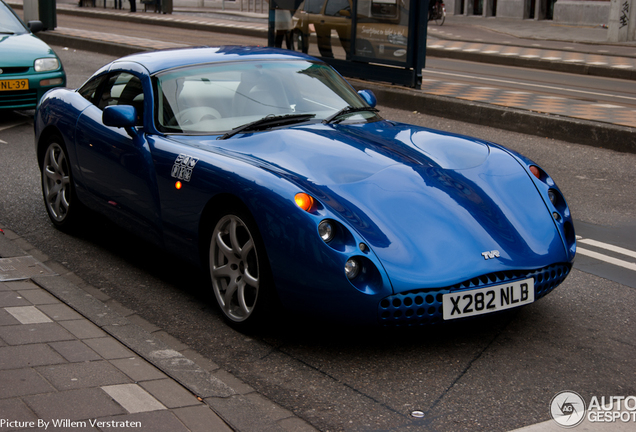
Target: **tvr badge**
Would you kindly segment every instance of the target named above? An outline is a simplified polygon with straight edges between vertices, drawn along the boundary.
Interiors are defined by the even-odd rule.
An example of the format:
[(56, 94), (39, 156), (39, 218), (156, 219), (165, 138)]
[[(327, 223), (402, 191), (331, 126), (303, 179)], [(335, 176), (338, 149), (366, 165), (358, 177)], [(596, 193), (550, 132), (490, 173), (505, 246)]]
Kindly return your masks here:
[(491, 251), (486, 251), (480, 254), (484, 257), (485, 261), (486, 260), (497, 258), (501, 257), (500, 256), (500, 252), (497, 250), (493, 250)]
[(179, 154), (176, 159), (171, 171), (171, 177), (188, 182), (191, 180), (193, 170), (199, 159), (185, 154)]

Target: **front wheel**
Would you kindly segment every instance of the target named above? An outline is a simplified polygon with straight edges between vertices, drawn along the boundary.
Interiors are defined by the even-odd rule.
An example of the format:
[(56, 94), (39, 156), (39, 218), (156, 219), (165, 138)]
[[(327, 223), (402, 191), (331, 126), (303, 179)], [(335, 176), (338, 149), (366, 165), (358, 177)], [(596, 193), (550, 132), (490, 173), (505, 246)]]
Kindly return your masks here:
[(64, 229), (70, 228), (75, 222), (82, 207), (82, 205), (77, 198), (75, 193), (69, 159), (62, 139), (57, 136), (53, 136), (47, 140), (45, 153), (43, 155), (41, 174), (43, 196), (47, 212), (50, 219), (57, 228)]
[(215, 221), (210, 241), (209, 252), (209, 270), (213, 291), (217, 302), (221, 310), (231, 325), (242, 330), (252, 328), (254, 324), (262, 320), (268, 306), (270, 293), (268, 264), (264, 247), (255, 224), (247, 213), (232, 210)]

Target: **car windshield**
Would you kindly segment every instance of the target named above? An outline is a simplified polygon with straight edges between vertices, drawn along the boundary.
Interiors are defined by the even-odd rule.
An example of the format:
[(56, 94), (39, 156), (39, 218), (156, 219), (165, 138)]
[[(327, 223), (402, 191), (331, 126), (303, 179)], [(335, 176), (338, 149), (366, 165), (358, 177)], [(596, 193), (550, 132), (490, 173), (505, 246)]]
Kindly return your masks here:
[(13, 13), (4, 2), (0, 2), (0, 35), (13, 34), (21, 34), (28, 33), (28, 31), (23, 25), (16, 17)]
[[(223, 133), (268, 116), (283, 116), (292, 115), (301, 121), (319, 122), (332, 116), (346, 107), (363, 108), (367, 106), (360, 96), (329, 65), (303, 60), (270, 60), (230, 62), (213, 65), (208, 64), (168, 71), (155, 77), (154, 84), (156, 95), (155, 121), (159, 130), (168, 133), (209, 134)], [(366, 121), (376, 119), (377, 115), (372, 111), (358, 111), (346, 117), (346, 121)], [(303, 118), (302, 114), (312, 114)]]

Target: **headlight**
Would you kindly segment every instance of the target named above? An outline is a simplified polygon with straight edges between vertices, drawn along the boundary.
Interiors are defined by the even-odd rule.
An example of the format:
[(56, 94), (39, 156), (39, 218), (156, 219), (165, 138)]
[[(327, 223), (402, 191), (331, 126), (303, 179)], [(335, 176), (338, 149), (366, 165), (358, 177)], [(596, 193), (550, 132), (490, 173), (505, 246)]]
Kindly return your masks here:
[(328, 243), (333, 239), (335, 231), (333, 225), (327, 220), (322, 220), (318, 226), (319, 235), (325, 243)]
[(41, 58), (35, 60), (34, 64), (34, 68), (36, 72), (44, 72), (48, 71), (57, 70), (60, 66), (59, 60), (56, 58)]
[(351, 258), (346, 261), (344, 269), (345, 269), (345, 273), (348, 279), (351, 280), (353, 279), (359, 274), (360, 270), (360, 266), (358, 262), (353, 258)]

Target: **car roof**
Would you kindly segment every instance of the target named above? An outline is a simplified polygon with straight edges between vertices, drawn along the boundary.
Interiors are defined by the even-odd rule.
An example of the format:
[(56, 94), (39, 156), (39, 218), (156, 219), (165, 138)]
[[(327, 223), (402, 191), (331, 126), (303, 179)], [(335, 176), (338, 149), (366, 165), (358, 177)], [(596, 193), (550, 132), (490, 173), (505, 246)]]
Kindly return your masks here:
[(113, 62), (113, 66), (120, 62), (133, 62), (143, 65), (151, 75), (165, 70), (192, 65), (220, 62), (254, 60), (295, 60), (300, 59), (316, 61), (317, 59), (307, 55), (287, 50), (266, 47), (248, 46), (223, 46), (221, 47), (202, 47), (175, 49), (138, 53), (121, 58)]

